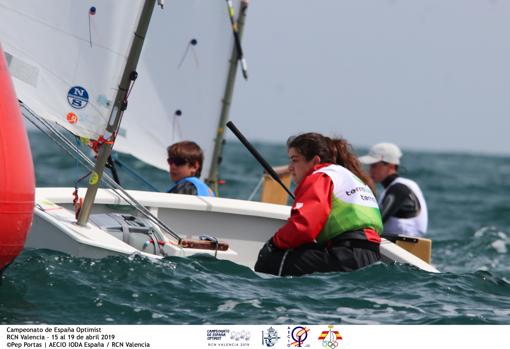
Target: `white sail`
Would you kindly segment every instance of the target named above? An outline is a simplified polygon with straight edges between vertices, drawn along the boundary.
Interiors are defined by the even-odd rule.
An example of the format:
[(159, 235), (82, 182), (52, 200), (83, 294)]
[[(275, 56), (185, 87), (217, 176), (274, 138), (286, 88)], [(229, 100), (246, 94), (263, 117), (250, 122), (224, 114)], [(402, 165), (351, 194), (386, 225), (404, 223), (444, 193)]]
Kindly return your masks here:
[[(191, 140), (197, 142), (204, 151), (205, 158), (202, 176), (207, 175), (211, 161), (228, 71), (234, 41), (225, 0), (175, 0), (167, 3), (163, 11), (156, 11), (153, 15), (138, 67), (139, 75), (129, 99), (129, 104), (124, 116), (114, 150), (129, 153), (145, 162), (161, 169), (167, 170), (166, 157), (166, 146), (182, 140)], [(234, 6), (237, 12), (240, 1), (235, 1)]]
[(13, 77), (17, 96), (34, 111), (42, 117), (55, 121), (75, 134), (83, 137), (96, 139), (103, 134), (112, 110), (113, 104), (135, 30), (143, 5), (143, 0), (120, 1), (116, 0), (89, 1), (85, 0), (0, 0), (0, 39), (5, 49), (10, 72)]

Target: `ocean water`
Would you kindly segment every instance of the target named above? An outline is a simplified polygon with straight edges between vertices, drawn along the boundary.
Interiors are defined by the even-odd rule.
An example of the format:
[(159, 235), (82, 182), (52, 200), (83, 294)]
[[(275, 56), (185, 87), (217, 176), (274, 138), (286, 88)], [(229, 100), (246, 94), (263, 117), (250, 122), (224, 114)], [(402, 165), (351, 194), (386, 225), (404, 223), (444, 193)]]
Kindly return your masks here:
[[(442, 273), (431, 274), (406, 265), (377, 264), (352, 273), (317, 274), (301, 277), (262, 277), (248, 268), (229, 262), (204, 257), (164, 259), (158, 262), (139, 257), (111, 257), (99, 260), (75, 257), (49, 250), (25, 250), (4, 273), (0, 290), (0, 324), (292, 324), (510, 324), (510, 156), (414, 152), (405, 150), (403, 174), (416, 180), (424, 191), (429, 207), (429, 236), (433, 241), (433, 263)], [(74, 181), (86, 173), (71, 158), (54, 155), (63, 153), (41, 134), (30, 132), (38, 186), (73, 186)], [(263, 172), (240, 143), (229, 141), (226, 146), (221, 169), (225, 183), (221, 188), (222, 196), (245, 199), (249, 197)], [(170, 185), (167, 173), (149, 167), (129, 156), (120, 155), (119, 159), (163, 191)], [(259, 143), (255, 145), (273, 166), (286, 164), (285, 145)], [(147, 189), (143, 183), (121, 170), (120, 176), (123, 186), (135, 189)]]

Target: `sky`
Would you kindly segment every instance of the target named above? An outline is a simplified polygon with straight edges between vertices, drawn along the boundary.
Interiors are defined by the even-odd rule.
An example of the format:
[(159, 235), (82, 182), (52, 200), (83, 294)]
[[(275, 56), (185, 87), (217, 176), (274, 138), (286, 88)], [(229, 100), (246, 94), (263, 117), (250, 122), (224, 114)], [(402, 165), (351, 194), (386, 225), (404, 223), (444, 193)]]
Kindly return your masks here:
[(302, 132), (316, 131), (331, 136), (342, 136), (355, 146), (367, 146), (384, 141), (396, 143), (404, 149), (432, 151), (451, 151), (481, 153), (510, 154), (510, 0), (251, 0), (247, 15), (243, 46), (249, 72), (249, 80), (245, 81), (238, 75), (230, 117), (249, 139), (283, 143), (289, 136)]

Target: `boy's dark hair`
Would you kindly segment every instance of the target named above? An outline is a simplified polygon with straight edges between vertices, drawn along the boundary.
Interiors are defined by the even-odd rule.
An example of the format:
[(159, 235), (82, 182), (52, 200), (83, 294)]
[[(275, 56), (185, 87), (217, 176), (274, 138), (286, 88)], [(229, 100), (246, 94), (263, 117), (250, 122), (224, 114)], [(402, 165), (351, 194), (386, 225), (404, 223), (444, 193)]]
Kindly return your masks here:
[(171, 145), (167, 148), (168, 158), (169, 162), (172, 159), (179, 159), (183, 160), (186, 164), (192, 164), (198, 162), (199, 166), (197, 171), (195, 174), (196, 177), (200, 177), (203, 163), (203, 152), (199, 145), (192, 141), (181, 141)]

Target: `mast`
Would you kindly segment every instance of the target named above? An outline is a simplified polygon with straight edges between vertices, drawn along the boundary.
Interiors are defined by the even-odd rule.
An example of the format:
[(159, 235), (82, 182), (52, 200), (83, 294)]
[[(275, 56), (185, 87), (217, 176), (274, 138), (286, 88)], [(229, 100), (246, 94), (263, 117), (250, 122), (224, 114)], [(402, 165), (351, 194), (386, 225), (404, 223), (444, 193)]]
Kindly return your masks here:
[(107, 140), (99, 145), (97, 158), (94, 169), (89, 178), (89, 184), (82, 208), (80, 210), (77, 223), (83, 226), (87, 224), (96, 195), (99, 187), (106, 163), (111, 153), (114, 141), (123, 113), (127, 106), (126, 99), (131, 82), (136, 78), (136, 69), (155, 4), (156, 0), (145, 0), (144, 4), (129, 53), (111, 114), (104, 136)]
[[(222, 107), (218, 124), (213, 155), (207, 181), (215, 193), (218, 193), (218, 180), (219, 166), (221, 161), (224, 139), (225, 126), (228, 120), (238, 66), (239, 60), (239, 51), (236, 45), (233, 45), (227, 81), (225, 88), (224, 96), (222, 100)], [(242, 37), (248, 5), (248, 0), (242, 0), (237, 21), (237, 31), (239, 43)]]

